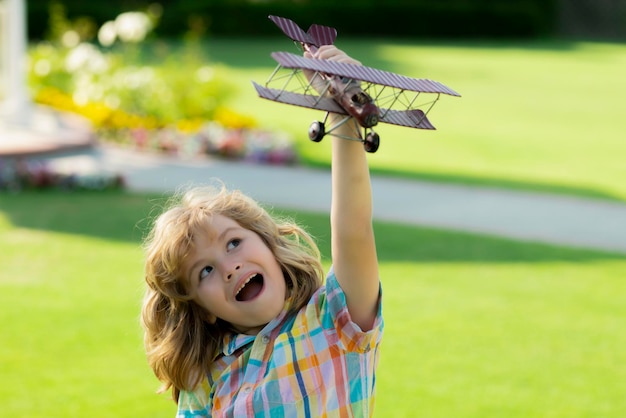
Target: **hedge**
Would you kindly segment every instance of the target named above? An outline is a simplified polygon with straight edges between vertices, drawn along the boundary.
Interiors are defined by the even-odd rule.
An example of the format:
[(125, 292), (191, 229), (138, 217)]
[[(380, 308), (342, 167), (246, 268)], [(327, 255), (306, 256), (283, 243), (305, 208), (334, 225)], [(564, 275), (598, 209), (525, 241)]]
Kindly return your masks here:
[[(209, 35), (278, 35), (277, 30), (266, 17), (271, 14), (290, 18), (305, 28), (313, 22), (338, 28), (343, 35), (395, 36), (404, 37), (527, 37), (538, 37), (554, 34), (557, 23), (557, 0), (331, 0), (316, 0), (247, 2), (242, 0), (160, 0), (163, 13), (155, 34), (174, 38), (187, 32), (190, 18), (200, 19), (206, 23)], [(143, 0), (109, 0), (103, 2), (76, 0), (62, 0), (70, 20), (87, 15), (99, 25), (125, 11), (145, 9), (150, 2)], [(49, 29), (48, 17), (51, 0), (29, 0), (28, 4), (29, 36), (33, 39), (45, 37)]]

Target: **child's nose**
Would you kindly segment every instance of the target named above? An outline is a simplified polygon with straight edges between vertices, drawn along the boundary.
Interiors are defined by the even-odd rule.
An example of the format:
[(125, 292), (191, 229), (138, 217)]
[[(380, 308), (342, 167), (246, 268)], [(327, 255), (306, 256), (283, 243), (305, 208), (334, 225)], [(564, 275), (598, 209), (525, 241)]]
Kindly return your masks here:
[(235, 272), (241, 268), (241, 264), (239, 262), (232, 267), (227, 275), (227, 280), (230, 280)]

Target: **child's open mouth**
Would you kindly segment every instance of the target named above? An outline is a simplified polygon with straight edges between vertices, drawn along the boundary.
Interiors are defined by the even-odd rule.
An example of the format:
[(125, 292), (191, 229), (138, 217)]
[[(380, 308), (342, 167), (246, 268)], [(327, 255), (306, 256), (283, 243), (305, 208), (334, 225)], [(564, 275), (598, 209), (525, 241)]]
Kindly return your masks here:
[(255, 274), (248, 279), (242, 286), (238, 291), (235, 298), (238, 301), (249, 301), (253, 299), (260, 294), (263, 288), (264, 284), (263, 276), (259, 274)]

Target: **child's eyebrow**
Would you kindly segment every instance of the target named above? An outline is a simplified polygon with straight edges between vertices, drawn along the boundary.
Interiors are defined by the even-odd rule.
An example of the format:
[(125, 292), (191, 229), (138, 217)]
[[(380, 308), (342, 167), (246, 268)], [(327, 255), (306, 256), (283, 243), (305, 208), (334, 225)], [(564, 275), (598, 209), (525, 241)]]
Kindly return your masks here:
[(217, 239), (220, 240), (224, 239), (225, 236), (230, 232), (238, 229), (240, 229), (235, 226), (229, 226), (229, 227), (222, 231), (222, 233), (217, 236)]
[(238, 230), (241, 228), (239, 227), (231, 226), (222, 231), (218, 236), (217, 239), (219, 241), (223, 240), (225, 236), (227, 236), (231, 231)]

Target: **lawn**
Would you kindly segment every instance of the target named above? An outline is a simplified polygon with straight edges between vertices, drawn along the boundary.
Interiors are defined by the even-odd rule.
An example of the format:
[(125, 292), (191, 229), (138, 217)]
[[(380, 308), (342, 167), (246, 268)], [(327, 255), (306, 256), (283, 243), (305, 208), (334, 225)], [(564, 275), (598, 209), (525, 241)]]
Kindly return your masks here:
[[(514, 241), (491, 237), (385, 223), (375, 223), (384, 289), (385, 334), (378, 376), (377, 416), (385, 417), (472, 418), (505, 417), (620, 418), (626, 415), (626, 308), (624, 304), (626, 256)], [(0, 401), (3, 417), (172, 417), (174, 404), (154, 394), (157, 384), (145, 362), (138, 319), (143, 288), (141, 238), (159, 197), (121, 193), (45, 193), (0, 194), (0, 320), (4, 326), (0, 350)], [(317, 235), (328, 266), (329, 232), (326, 215), (287, 212)]]
[[(336, 44), (367, 65), (418, 78), (429, 78), (442, 82), (462, 94), (462, 98), (443, 96), (429, 116), (437, 131), (421, 131), (384, 125), (376, 128), (381, 137), (381, 149), (369, 159), (374, 171), (432, 180), (565, 193), (613, 199), (626, 200), (626, 142), (623, 138), (626, 127), (626, 120), (622, 115), (626, 86), (623, 70), (626, 66), (626, 45), (622, 44), (559, 41), (461, 42), (442, 42), (418, 40), (364, 39), (344, 38), (340, 34)], [(272, 51), (298, 52), (287, 38), (257, 39), (228, 39), (210, 38), (203, 48), (212, 63), (225, 66), (229, 80), (238, 90), (230, 103), (236, 110), (252, 116), (262, 125), (292, 133), (298, 141), (302, 154), (310, 164), (325, 165), (329, 163), (329, 148), (308, 142), (306, 134), (310, 121), (324, 117), (321, 112), (264, 101), (257, 97), (250, 81), (264, 82), (275, 65), (269, 55)], [(168, 54), (172, 49), (160, 48)]]

